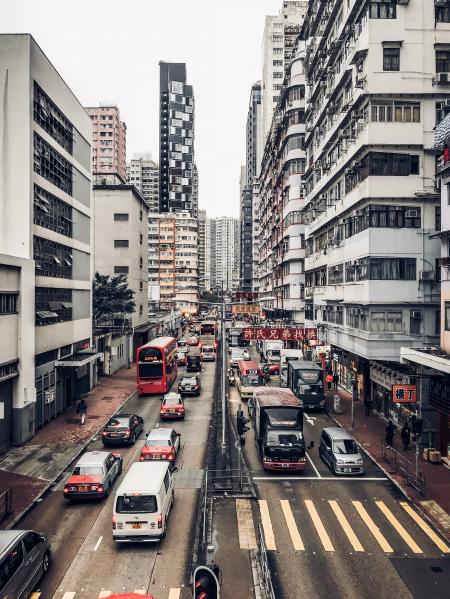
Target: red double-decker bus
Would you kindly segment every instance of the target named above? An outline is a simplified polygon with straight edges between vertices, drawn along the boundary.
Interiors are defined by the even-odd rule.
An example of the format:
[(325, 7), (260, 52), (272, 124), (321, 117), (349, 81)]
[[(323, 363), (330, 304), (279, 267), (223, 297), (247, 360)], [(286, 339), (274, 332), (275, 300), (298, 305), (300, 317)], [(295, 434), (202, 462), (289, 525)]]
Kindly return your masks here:
[(139, 394), (163, 394), (167, 392), (177, 376), (176, 339), (172, 337), (160, 337), (153, 340), (137, 349), (136, 364), (137, 362), (137, 390)]

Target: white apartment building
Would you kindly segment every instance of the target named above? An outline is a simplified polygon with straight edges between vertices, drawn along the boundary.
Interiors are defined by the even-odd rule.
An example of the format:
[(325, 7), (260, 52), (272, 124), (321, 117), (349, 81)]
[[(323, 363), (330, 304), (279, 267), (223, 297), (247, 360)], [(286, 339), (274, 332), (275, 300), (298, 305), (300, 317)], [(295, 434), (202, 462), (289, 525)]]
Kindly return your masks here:
[(147, 203), (149, 208), (149, 213), (159, 213), (159, 166), (157, 162), (153, 161), (150, 153), (134, 153), (132, 159), (127, 164), (126, 168), (127, 178), (127, 183), (134, 185), (136, 187)]
[(159, 246), (158, 242), (159, 222), (159, 213), (149, 212), (148, 217), (148, 296), (149, 304), (159, 303), (160, 299), (159, 265)]
[(278, 101), (284, 78), (285, 70), (289, 63), (292, 56), (292, 50), (300, 28), (299, 26), (306, 12), (308, 3), (306, 0), (301, 1), (295, 0), (283, 0), (279, 15), (269, 15), (265, 17), (265, 24), (262, 42), (262, 113), (261, 142), (262, 149), (264, 149), (266, 139), (271, 127), (273, 113)]
[(0, 191), (0, 328), (3, 340), (0, 350), (0, 398), (4, 415), (0, 427), (0, 448), (5, 451), (11, 444), (20, 445), (33, 436), (36, 429), (63, 411), (95, 383), (97, 356), (91, 353), (91, 288), (92, 272), (91, 249), (91, 121), (81, 105), (32, 37), (27, 34), (2, 34), (0, 38)]
[(93, 192), (94, 214), (94, 272), (109, 276), (126, 275), (128, 287), (134, 291), (135, 312), (131, 316), (131, 325), (133, 327), (135, 347), (141, 345), (147, 341), (149, 327), (148, 320), (148, 207), (146, 202), (134, 185), (94, 185)]
[(205, 291), (211, 291), (211, 219), (206, 217), (205, 228)]
[(306, 187), (305, 216), (307, 223), (305, 296), (307, 324), (318, 326), (321, 340), (330, 346), (334, 370), (340, 373), (341, 384), (350, 389), (352, 379), (356, 379), (358, 396), (365, 398), (370, 393), (376, 410), (399, 421), (400, 416), (392, 401), (392, 383), (409, 380), (407, 371), (398, 364), (401, 346), (411, 347), (437, 343), (439, 331), (439, 286), (436, 267), (440, 244), (434, 235), (440, 226), (439, 196), (436, 188), (433, 131), (440, 113), (441, 103), (449, 96), (450, 48), (450, 24), (436, 19), (439, 2), (352, 1), (311, 2), (300, 36), (306, 41), (305, 66), (307, 85), (306, 135), (307, 159), (304, 177)]
[(200, 293), (206, 289), (205, 284), (206, 286), (206, 221), (207, 219), (206, 214), (206, 210), (202, 209), (198, 209), (198, 265), (199, 285), (199, 289)]
[(272, 317), (285, 319), (300, 325), (304, 323), (304, 282), (305, 230), (303, 216), (304, 203), (302, 177), (306, 164), (305, 141), (305, 78), (303, 65), (304, 43), (299, 40), (294, 47), (293, 56), (288, 66), (263, 156), (257, 194), (260, 232), (258, 236), (259, 248), (259, 289), (260, 303)]
[(223, 216), (209, 219), (210, 253), (211, 289), (221, 289), (222, 283), (225, 291), (236, 291), (239, 287), (240, 247), (240, 223), (238, 218)]

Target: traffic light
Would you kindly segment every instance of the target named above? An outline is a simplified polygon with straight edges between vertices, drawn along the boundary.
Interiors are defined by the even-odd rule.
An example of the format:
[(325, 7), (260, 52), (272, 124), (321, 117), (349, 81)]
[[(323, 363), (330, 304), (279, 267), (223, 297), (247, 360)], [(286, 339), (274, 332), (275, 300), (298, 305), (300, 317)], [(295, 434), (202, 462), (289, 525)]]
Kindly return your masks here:
[(194, 580), (194, 599), (219, 599), (220, 595), (219, 570), (218, 565), (212, 565), (211, 567), (205, 566), (199, 566), (195, 569), (193, 578)]
[(237, 428), (238, 436), (240, 437), (246, 433), (249, 429), (250, 428), (245, 425), (249, 422), (249, 419), (244, 416), (244, 414), (242, 410), (238, 410), (237, 415)]

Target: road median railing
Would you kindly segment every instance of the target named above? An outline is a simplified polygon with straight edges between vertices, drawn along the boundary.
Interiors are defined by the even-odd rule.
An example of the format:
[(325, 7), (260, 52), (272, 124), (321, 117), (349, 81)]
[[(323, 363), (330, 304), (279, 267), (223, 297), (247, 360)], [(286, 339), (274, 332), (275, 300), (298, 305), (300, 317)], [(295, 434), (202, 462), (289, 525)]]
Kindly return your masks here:
[(252, 558), (256, 561), (257, 574), (257, 578), (254, 582), (258, 584), (259, 595), (260, 599), (276, 599), (276, 597), (272, 582), (272, 577), (268, 554), (265, 542), (263, 528), (259, 522), (256, 535), (258, 548), (252, 551)]
[(383, 442), (381, 451), (382, 459), (392, 467), (396, 473), (400, 474), (405, 479), (407, 483), (415, 489), (420, 495), (425, 496), (425, 477), (418, 467), (416, 470), (411, 463), (400, 453), (396, 450)]

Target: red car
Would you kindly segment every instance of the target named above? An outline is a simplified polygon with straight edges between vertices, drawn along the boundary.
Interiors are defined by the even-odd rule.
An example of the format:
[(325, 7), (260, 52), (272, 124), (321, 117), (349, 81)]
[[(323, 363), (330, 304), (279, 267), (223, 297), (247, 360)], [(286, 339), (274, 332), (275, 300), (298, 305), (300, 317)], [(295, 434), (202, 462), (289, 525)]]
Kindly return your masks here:
[(198, 346), (200, 341), (198, 337), (194, 335), (190, 337), (189, 337), (187, 342), (189, 346)]
[(184, 419), (185, 415), (185, 409), (184, 402), (180, 394), (176, 393), (170, 393), (165, 395), (161, 403), (160, 410), (160, 417), (162, 420), (171, 419), (175, 419), (179, 418)]
[(262, 369), (266, 377), (267, 378), (273, 375), (279, 375), (280, 373), (280, 365), (278, 364), (267, 364), (262, 367)]
[(181, 435), (172, 429), (159, 427), (152, 430), (148, 435), (144, 446), (141, 450), (140, 461), (159, 460), (159, 461), (163, 460), (171, 462), (173, 464), (176, 460), (177, 455), (181, 445), (180, 440)]

